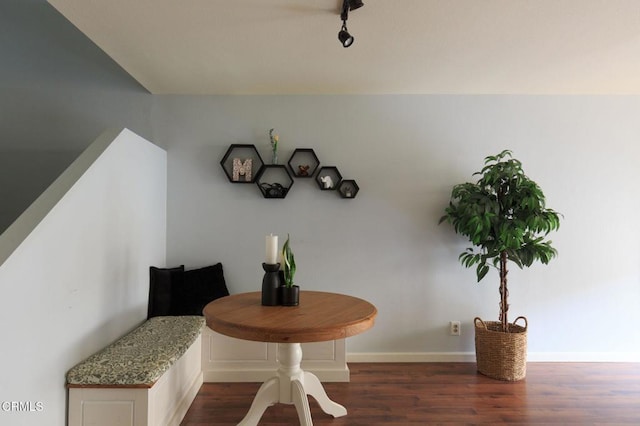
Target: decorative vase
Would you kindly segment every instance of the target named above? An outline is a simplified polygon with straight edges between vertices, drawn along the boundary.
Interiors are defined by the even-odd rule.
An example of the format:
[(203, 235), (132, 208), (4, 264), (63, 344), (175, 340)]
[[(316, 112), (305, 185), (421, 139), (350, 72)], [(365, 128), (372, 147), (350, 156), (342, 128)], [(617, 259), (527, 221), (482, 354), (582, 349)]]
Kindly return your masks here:
[(272, 264), (262, 263), (262, 266), (265, 272), (262, 283), (262, 305), (267, 306), (275, 306), (280, 304), (279, 295), (279, 288), (281, 283), (279, 273), (280, 263)]
[(272, 165), (277, 165), (278, 163), (278, 155), (276, 151), (274, 149), (272, 152)]
[(299, 286), (295, 285), (289, 287), (282, 285), (284, 286), (280, 286), (280, 302), (282, 306), (297, 306), (299, 303)]

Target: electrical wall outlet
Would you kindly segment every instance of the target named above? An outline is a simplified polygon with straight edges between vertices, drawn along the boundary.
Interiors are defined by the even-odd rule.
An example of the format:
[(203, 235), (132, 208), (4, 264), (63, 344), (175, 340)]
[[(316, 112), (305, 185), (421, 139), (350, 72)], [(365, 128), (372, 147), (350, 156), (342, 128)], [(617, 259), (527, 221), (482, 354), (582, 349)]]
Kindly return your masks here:
[(450, 335), (456, 336), (460, 336), (461, 334), (461, 325), (460, 321), (451, 321), (450, 324)]

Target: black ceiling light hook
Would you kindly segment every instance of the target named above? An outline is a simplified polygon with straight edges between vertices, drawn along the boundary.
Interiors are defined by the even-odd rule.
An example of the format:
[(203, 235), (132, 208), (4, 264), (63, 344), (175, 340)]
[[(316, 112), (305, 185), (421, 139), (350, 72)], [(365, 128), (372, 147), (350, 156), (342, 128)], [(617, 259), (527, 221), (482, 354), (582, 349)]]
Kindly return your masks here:
[(339, 40), (345, 48), (351, 46), (354, 41), (354, 37), (349, 34), (346, 23), (348, 19), (348, 11), (358, 9), (364, 5), (361, 0), (343, 0), (343, 4), (341, 14), (342, 25), (338, 35)]
[(341, 19), (344, 23), (347, 19), (348, 21), (349, 2), (348, 0), (343, 0), (343, 3), (340, 18), (341, 16)]
[(360, 0), (348, 0), (349, 10), (352, 11), (357, 9), (363, 6), (365, 4)]

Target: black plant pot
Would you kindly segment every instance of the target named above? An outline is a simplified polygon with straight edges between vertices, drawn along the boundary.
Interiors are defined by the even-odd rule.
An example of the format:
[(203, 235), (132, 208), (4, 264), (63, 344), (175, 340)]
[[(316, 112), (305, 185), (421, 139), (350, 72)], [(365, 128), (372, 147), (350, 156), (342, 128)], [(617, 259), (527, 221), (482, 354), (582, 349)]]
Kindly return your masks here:
[(299, 286), (295, 285), (290, 287), (280, 286), (279, 291), (280, 289), (280, 301), (282, 306), (297, 306), (299, 303)]

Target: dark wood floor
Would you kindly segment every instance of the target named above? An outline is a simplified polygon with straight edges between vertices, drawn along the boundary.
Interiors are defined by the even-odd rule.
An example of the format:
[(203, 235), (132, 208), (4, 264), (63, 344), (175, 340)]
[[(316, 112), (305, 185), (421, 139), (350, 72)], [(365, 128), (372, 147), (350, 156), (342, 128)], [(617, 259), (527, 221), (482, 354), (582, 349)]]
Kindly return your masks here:
[[(528, 363), (526, 380), (514, 383), (497, 381), (478, 374), (473, 363), (350, 363), (351, 381), (347, 383), (324, 383), (325, 388), (330, 398), (346, 407), (348, 415), (337, 419), (323, 413), (311, 397), (310, 403), (314, 425), (385, 426), (446, 424), (514, 424), (539, 425), (562, 424), (585, 425), (640, 425), (640, 363)], [(256, 383), (238, 383), (220, 384), (204, 383), (181, 426), (236, 425), (245, 415), (260, 384)], [(267, 409), (259, 425), (267, 426), (289, 426), (298, 424), (295, 407), (288, 405), (277, 404)]]

